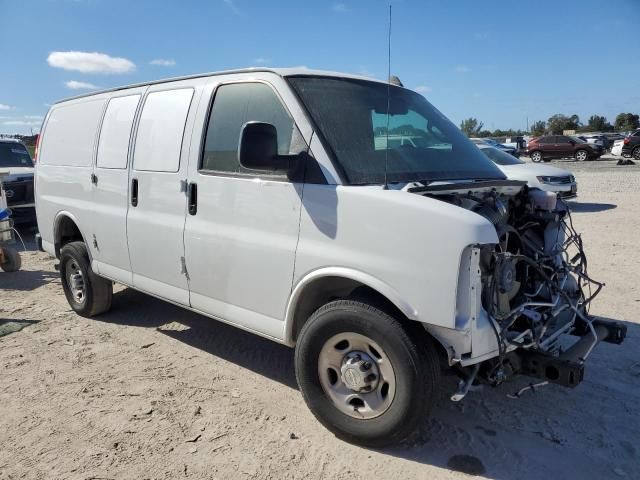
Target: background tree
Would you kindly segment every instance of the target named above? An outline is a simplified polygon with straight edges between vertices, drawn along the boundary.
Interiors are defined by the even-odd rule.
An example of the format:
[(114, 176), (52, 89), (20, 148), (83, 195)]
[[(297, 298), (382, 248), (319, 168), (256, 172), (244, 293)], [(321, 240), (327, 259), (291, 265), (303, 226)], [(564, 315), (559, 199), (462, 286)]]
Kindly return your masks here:
[(562, 114), (556, 114), (549, 118), (547, 123), (549, 132), (553, 134), (560, 135), (566, 130), (577, 130), (580, 126), (580, 121), (578, 115), (572, 115), (568, 117)]
[(615, 122), (615, 129), (619, 131), (625, 131), (637, 129), (639, 127), (640, 119), (639, 114), (625, 113), (621, 113), (617, 115)]
[(589, 118), (587, 126), (589, 131), (597, 131), (604, 132), (613, 130), (613, 126), (607, 121), (606, 117), (597, 115), (593, 115)]
[(477, 137), (484, 126), (483, 122), (480, 122), (475, 118), (472, 117), (462, 121), (460, 125), (460, 129), (469, 137)]
[(531, 135), (536, 136), (543, 136), (546, 130), (546, 122), (542, 121), (537, 121), (532, 124), (531, 129)]

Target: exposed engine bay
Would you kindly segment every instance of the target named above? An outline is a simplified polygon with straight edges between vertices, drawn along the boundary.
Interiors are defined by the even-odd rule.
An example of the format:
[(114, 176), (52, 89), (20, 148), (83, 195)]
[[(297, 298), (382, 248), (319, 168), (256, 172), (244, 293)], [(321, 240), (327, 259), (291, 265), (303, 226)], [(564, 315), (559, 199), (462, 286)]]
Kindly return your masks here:
[[(626, 326), (597, 319), (589, 316), (589, 306), (605, 285), (589, 277), (587, 259), (580, 234), (574, 229), (569, 206), (554, 193), (528, 188), (525, 183), (506, 180), (412, 187), (407, 190), (459, 206), (483, 216), (495, 227), (499, 243), (480, 246), (480, 268), (482, 279), (482, 306), (488, 313), (498, 346), (498, 356), (463, 370), (468, 384), (479, 379), (494, 386), (519, 373), (571, 387), (578, 385), (583, 377), (583, 364), (599, 341), (621, 343), (626, 333)], [(566, 334), (580, 337), (567, 346)]]

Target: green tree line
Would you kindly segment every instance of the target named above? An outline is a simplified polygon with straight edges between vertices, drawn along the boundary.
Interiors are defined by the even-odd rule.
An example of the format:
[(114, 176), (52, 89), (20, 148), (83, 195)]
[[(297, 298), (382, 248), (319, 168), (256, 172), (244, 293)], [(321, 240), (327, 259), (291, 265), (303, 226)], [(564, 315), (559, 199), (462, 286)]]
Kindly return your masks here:
[(628, 131), (640, 128), (640, 115), (631, 113), (619, 113), (612, 125), (605, 116), (591, 115), (586, 123), (581, 122), (579, 116), (575, 114), (571, 115), (555, 114), (546, 121), (542, 120), (535, 121), (531, 124), (529, 133), (523, 130), (503, 130), (497, 129), (492, 131), (484, 129), (484, 123), (473, 117), (463, 120), (460, 125), (460, 129), (469, 137), (503, 137), (527, 135), (539, 136), (546, 134), (561, 134), (566, 130), (574, 130), (578, 132), (603, 132)]

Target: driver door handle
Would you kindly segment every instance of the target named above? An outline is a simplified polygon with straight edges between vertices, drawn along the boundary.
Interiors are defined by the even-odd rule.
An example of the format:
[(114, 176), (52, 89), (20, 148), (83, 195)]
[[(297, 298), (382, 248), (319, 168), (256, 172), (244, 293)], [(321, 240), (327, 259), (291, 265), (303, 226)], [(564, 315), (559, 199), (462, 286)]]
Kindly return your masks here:
[(197, 183), (189, 183), (187, 188), (188, 208), (188, 213), (191, 215), (196, 215), (197, 211)]
[(131, 188), (131, 205), (135, 208), (138, 204), (138, 181), (137, 177), (132, 179)]

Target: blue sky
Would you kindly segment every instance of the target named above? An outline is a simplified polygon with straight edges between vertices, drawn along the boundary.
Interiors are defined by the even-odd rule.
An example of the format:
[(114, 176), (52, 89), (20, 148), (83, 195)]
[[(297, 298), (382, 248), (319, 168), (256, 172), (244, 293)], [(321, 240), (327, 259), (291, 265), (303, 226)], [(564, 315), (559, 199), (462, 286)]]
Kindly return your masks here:
[[(356, 73), (386, 78), (386, 0), (303, 1), (197, 0), (0, 0), (0, 133), (28, 133), (32, 127), (37, 131), (50, 102), (86, 91), (172, 76), (248, 66), (303, 66)], [(640, 18), (640, 0), (497, 1), (393, 0), (392, 70), (407, 86), (422, 92), (435, 106), (457, 123), (472, 115), (483, 121), (488, 129), (524, 128), (526, 123), (558, 113), (577, 114), (585, 121), (593, 113), (607, 116), (611, 122), (619, 111), (640, 112), (640, 36), (637, 25)]]

